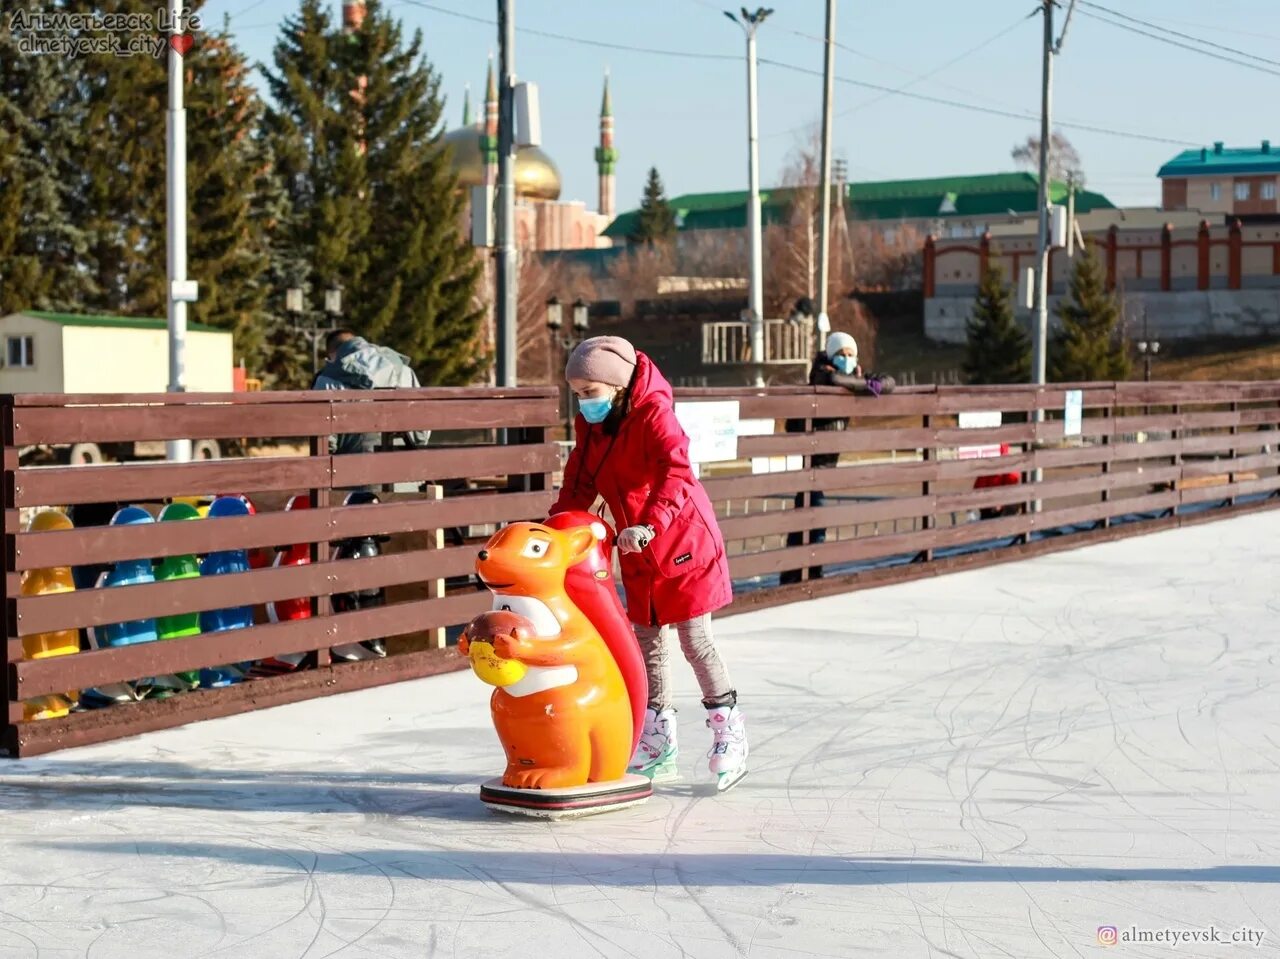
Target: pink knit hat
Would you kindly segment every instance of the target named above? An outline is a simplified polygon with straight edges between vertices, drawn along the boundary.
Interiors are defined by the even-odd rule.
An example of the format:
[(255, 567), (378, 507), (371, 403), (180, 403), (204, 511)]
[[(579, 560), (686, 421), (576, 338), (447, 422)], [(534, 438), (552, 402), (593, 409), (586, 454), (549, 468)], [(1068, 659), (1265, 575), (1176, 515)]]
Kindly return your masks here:
[(565, 372), (566, 380), (578, 379), (601, 383), (623, 388), (629, 386), (637, 361), (637, 354), (632, 344), (623, 338), (614, 336), (597, 336), (581, 342), (569, 357)]

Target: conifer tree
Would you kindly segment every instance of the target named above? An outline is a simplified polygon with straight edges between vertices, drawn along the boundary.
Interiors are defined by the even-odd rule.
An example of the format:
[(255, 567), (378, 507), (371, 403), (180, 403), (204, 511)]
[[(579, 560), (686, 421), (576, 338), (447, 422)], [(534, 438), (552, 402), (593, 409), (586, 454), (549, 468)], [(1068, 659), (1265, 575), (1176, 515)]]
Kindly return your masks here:
[(666, 198), (663, 184), (656, 168), (651, 168), (646, 183), (635, 228), (629, 237), (632, 243), (651, 245), (658, 243), (664, 243), (671, 240), (676, 236), (677, 230), (675, 214)]
[(1121, 334), (1121, 312), (1114, 294), (1105, 288), (1105, 275), (1092, 243), (1078, 253), (1070, 284), (1069, 297), (1061, 301), (1057, 309), (1062, 327), (1053, 335), (1049, 357), (1049, 378), (1055, 382), (1111, 381), (1128, 379), (1130, 363)]
[(82, 179), (84, 133), (82, 106), (74, 94), (83, 64), (79, 61), (19, 52), (19, 44), (28, 33), (18, 15), (40, 12), (48, 6), (35, 0), (18, 0), (6, 5), (0, 32), (0, 315), (20, 309), (76, 309), (91, 286), (90, 277), (79, 267), (87, 239), (78, 219), (69, 212)]
[(962, 367), (966, 382), (973, 385), (992, 384), (1027, 383), (1030, 377), (1031, 351), (1029, 335), (1015, 319), (1010, 292), (1004, 282), (1003, 273), (998, 264), (990, 263), (983, 274), (972, 314), (967, 325), (967, 354)]
[(377, 2), (369, 2), (361, 27), (347, 35), (335, 29), (317, 0), (304, 0), (298, 15), (287, 22), (268, 77), (276, 107), (268, 112), (267, 129), (289, 194), (290, 208), (281, 240), (289, 255), (304, 271), (307, 286), (317, 292), (338, 281), (344, 288), (344, 323), (366, 337), (407, 354), (425, 384), (469, 383), (477, 372), (476, 341), (482, 316), (473, 299), (480, 268), (460, 229), (462, 199), (438, 135), (442, 107), (438, 77), (423, 58), (421, 34), (406, 39), (399, 23), (388, 16)]
[[(84, 168), (71, 214), (90, 235), (85, 265), (95, 285), (91, 296), (84, 305), (87, 311), (138, 316), (165, 316), (167, 308), (166, 243), (166, 150), (167, 58), (147, 55), (121, 56), (99, 54), (83, 57), (74, 93), (85, 137), (80, 156)], [(95, 7), (104, 14), (134, 14), (154, 20), (157, 8), (151, 0), (111, 0)], [(203, 4), (192, 2), (193, 12)]]
[(263, 378), (265, 334), (268, 325), (269, 211), (279, 184), (271, 175), (269, 154), (258, 132), (264, 106), (250, 80), (250, 64), (234, 46), (225, 23), (221, 32), (202, 34), (185, 57), (190, 79), (186, 99), (188, 121), (189, 275), (199, 282), (199, 298), (193, 308), (193, 320), (234, 332), (236, 358), (243, 359), (251, 375)]

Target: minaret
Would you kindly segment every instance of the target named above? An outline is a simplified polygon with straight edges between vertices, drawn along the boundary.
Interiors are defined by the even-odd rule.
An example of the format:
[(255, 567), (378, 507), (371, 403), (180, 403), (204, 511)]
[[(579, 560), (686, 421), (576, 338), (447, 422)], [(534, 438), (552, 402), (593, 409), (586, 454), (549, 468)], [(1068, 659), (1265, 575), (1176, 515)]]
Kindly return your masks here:
[(598, 213), (611, 221), (616, 215), (616, 189), (615, 170), (618, 153), (614, 146), (614, 122), (612, 112), (608, 73), (606, 70), (600, 120), (600, 143), (595, 152), (595, 159), (597, 164), (599, 188)]
[[(359, 31), (367, 15), (366, 0), (345, 0), (342, 7), (343, 33), (349, 36)], [(357, 129), (359, 134), (358, 149), (362, 156), (368, 148), (363, 136), (365, 125), (363, 115), (368, 78), (362, 75), (356, 78), (356, 86), (349, 92), (361, 115), (357, 121)]]
[(485, 185), (496, 186), (498, 161), (498, 121), (499, 107), (496, 81), (492, 55), (490, 53), (486, 89), (483, 132), (479, 142), (485, 163)]
[(470, 102), (470, 85), (466, 84), (464, 90), (464, 98), (462, 123), (463, 129), (472, 125)]
[(342, 9), (344, 33), (349, 34), (359, 30), (366, 16), (367, 12), (365, 0), (345, 0)]

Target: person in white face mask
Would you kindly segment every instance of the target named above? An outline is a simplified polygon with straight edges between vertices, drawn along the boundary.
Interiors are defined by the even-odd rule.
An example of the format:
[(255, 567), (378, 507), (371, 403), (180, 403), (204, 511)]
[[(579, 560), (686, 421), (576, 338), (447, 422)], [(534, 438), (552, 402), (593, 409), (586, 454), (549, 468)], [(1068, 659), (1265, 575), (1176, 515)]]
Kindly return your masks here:
[[(859, 360), (858, 344), (851, 334), (839, 330), (828, 335), (824, 350), (815, 357), (809, 375), (809, 386), (841, 386), (861, 395), (877, 396), (893, 391), (895, 384), (891, 376), (865, 375)], [(813, 419), (813, 430), (818, 431), (839, 431), (847, 428), (847, 418)], [(839, 453), (821, 453), (810, 456), (812, 468), (830, 468), (838, 465)], [(787, 585), (801, 582), (801, 570), (783, 570), (780, 576), (780, 584)], [(786, 538), (788, 547), (804, 544), (804, 531), (791, 531)], [(825, 494), (821, 489), (810, 492), (810, 504), (814, 507), (825, 506)], [(826, 541), (826, 528), (810, 530), (810, 544), (820, 544)], [(804, 432), (805, 421), (793, 419), (786, 422), (786, 432)], [(822, 566), (814, 566), (808, 571), (811, 579), (822, 578)], [(805, 492), (796, 493), (795, 508), (804, 508)]]

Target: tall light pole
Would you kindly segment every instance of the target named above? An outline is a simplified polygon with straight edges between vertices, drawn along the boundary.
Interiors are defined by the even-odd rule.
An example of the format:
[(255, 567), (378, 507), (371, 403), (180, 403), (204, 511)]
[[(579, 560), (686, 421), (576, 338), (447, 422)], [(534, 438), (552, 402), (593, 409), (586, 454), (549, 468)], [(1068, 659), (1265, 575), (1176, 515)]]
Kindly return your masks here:
[(749, 301), (749, 325), (752, 361), (757, 370), (756, 385), (763, 386), (764, 340), (762, 247), (762, 216), (759, 190), (758, 125), (756, 35), (757, 29), (774, 10), (762, 7), (750, 14), (744, 6), (739, 17), (725, 10), (725, 16), (743, 27), (747, 42), (749, 173), (748, 219), (750, 260)]
[(831, 165), (833, 113), (835, 31), (836, 0), (826, 0), (826, 15), (824, 80), (820, 183), (821, 210), (819, 254), (818, 327), (820, 331), (828, 314), (831, 208)]
[[(1050, 253), (1049, 240), (1049, 163), (1051, 132), (1051, 97), (1053, 50), (1053, 14), (1054, 0), (1042, 0), (1043, 16), (1042, 77), (1042, 106), (1039, 150), (1037, 259), (1034, 288), (1036, 316), (1034, 331), (1033, 371), (1034, 383), (1042, 385), (1046, 382), (1048, 266)], [(1037, 410), (1037, 420), (1043, 420), (1043, 412)]]
[(1052, 79), (1053, 57), (1061, 52), (1077, 0), (1071, 0), (1064, 22), (1063, 33), (1055, 42), (1053, 36), (1053, 10), (1058, 0), (1041, 0), (1043, 17), (1042, 68), (1042, 102), (1039, 149), (1037, 262), (1034, 290), (1036, 317), (1033, 333), (1033, 383), (1043, 385), (1046, 381), (1048, 330), (1048, 272), (1050, 252), (1049, 223), (1049, 194), (1051, 135)]
[[(168, 366), (168, 392), (185, 392), (185, 346), (187, 327), (187, 303), (195, 301), (197, 294), (196, 283), (186, 278), (187, 258), (186, 122), (183, 93), (185, 75), (183, 54), (190, 49), (191, 37), (185, 33), (186, 22), (183, 16), (183, 5), (175, 1), (171, 9), (170, 38), (168, 57), (168, 109), (166, 118), (167, 188), (167, 266), (168, 280), (167, 317), (169, 347)], [(191, 460), (191, 442), (188, 438), (166, 442), (166, 458), (177, 463)]]
[[(1042, 66), (1042, 100), (1037, 201), (1038, 210), (1037, 263), (1034, 286), (1036, 318), (1033, 330), (1033, 382), (1038, 385), (1046, 384), (1048, 333), (1048, 273), (1050, 253), (1049, 220), (1049, 164), (1051, 144), (1052, 69), (1054, 56), (1061, 51), (1076, 1), (1072, 0), (1065, 19), (1063, 33), (1055, 43), (1053, 36), (1053, 9), (1057, 0), (1041, 0), (1043, 17)], [(1037, 485), (1043, 480), (1043, 469), (1038, 467), (1033, 472), (1033, 480)], [(1044, 409), (1037, 402), (1035, 422), (1044, 421)], [(1035, 499), (1032, 510), (1039, 512), (1042, 507), (1041, 501)]]
[(496, 385), (510, 387), (517, 385), (516, 359), (518, 294), (518, 255), (515, 238), (515, 165), (517, 148), (515, 133), (514, 16), (514, 0), (498, 0), (499, 49), (500, 53), (498, 98), (499, 102), (498, 135), (498, 177), (497, 192), (498, 244), (496, 269), (497, 353)]

